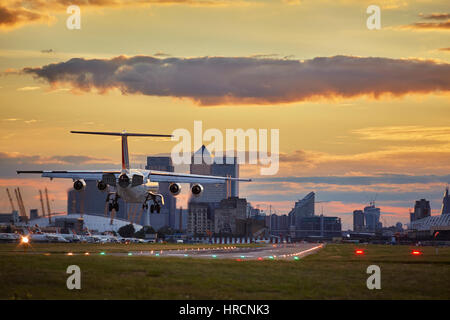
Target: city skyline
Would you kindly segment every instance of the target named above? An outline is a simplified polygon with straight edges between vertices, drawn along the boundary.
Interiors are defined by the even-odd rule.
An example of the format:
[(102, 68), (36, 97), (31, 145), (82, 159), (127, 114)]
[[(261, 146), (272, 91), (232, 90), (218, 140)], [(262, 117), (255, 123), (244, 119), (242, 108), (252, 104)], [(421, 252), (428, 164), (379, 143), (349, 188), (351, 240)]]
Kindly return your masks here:
[[(409, 222), (409, 211), (417, 200), (424, 198), (430, 201), (432, 216), (439, 213), (445, 188), (450, 181), (450, 131), (449, 120), (450, 61), (447, 2), (380, 1), (382, 30), (368, 30), (366, 25), (368, 1), (234, 1), (222, 0), (213, 5), (208, 1), (153, 1), (147, 6), (138, 2), (107, 1), (94, 5), (81, 5), (81, 30), (66, 29), (67, 16), (63, 1), (53, 1), (45, 8), (37, 4), (27, 9), (34, 15), (23, 15), (15, 0), (7, 0), (0, 8), (9, 14), (10, 19), (0, 18), (0, 98), (3, 104), (0, 113), (0, 211), (10, 211), (5, 187), (22, 187), (27, 208), (40, 208), (38, 190), (48, 187), (54, 210), (65, 211), (71, 181), (56, 181), (16, 176), (15, 170), (42, 168), (63, 169), (119, 167), (118, 140), (103, 137), (89, 141), (69, 134), (68, 130), (122, 130), (169, 133), (178, 128), (192, 129), (194, 120), (202, 120), (205, 128), (216, 128), (224, 132), (228, 128), (280, 128), (280, 171), (274, 176), (262, 177), (257, 166), (240, 165), (240, 177), (252, 177), (257, 182), (240, 186), (240, 194), (254, 205), (272, 204), (278, 214), (288, 213), (296, 201), (314, 190), (319, 200), (330, 201), (318, 204), (315, 211), (342, 218), (343, 229), (351, 228), (353, 211), (364, 207), (377, 195), (377, 204), (388, 225)], [(146, 156), (169, 154), (173, 142), (136, 140), (129, 144), (133, 163), (144, 166)], [(148, 70), (158, 73), (162, 78), (135, 88), (135, 77), (151, 78)], [(93, 76), (97, 70), (106, 76), (99, 81), (84, 81), (82, 63)], [(173, 80), (165, 73), (164, 64), (184, 70), (183, 75)], [(216, 81), (210, 81), (209, 73), (216, 74), (223, 63), (229, 67)], [(107, 68), (119, 65), (111, 77), (95, 63)], [(263, 90), (267, 74), (274, 80), (270, 89)], [(240, 69), (246, 69), (255, 79), (248, 76), (235, 76)], [(187, 193), (183, 192), (178, 200), (180, 204), (187, 203)], [(69, 64), (75, 65), (76, 73), (67, 69)], [(142, 65), (132, 64), (135, 59), (142, 59)], [(209, 97), (205, 89), (216, 93)]]

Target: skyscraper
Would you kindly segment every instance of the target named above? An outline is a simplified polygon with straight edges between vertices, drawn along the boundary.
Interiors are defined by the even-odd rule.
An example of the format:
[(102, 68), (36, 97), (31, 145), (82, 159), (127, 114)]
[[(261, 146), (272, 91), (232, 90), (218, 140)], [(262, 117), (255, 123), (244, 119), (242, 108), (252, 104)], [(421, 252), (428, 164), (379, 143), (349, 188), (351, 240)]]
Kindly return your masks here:
[(353, 213), (353, 231), (359, 232), (364, 230), (364, 212), (361, 210), (354, 210)]
[[(239, 165), (236, 158), (229, 162), (234, 162), (231, 164), (227, 163), (227, 158), (222, 158), (219, 162), (217, 158), (213, 158), (207, 148), (203, 145), (200, 149), (196, 151), (192, 157), (192, 161), (190, 167), (190, 173), (193, 174), (227, 176), (235, 178), (239, 178)], [(239, 188), (238, 181), (232, 181), (231, 184), (226, 183), (208, 184), (203, 185), (204, 190), (200, 196), (191, 199), (192, 202), (214, 203), (218, 204), (220, 201), (229, 197), (239, 197)]]
[(380, 220), (379, 222), (380, 214), (380, 208), (375, 207), (375, 202), (371, 202), (370, 205), (365, 207), (364, 210), (364, 214), (366, 227), (368, 231), (373, 231), (377, 230), (380, 226)]
[(415, 202), (414, 210), (414, 213), (411, 214), (411, 222), (420, 219), (430, 216), (431, 214), (430, 202), (425, 199), (421, 199)]
[(314, 216), (315, 212), (315, 192), (311, 192), (308, 194), (302, 199), (296, 202), (294, 208), (290, 211), (289, 215), (291, 220), (291, 225), (300, 226), (300, 224), (301, 218), (306, 217), (310, 217)]
[(449, 187), (447, 186), (445, 190), (441, 212), (441, 214), (450, 214), (450, 200), (449, 191)]

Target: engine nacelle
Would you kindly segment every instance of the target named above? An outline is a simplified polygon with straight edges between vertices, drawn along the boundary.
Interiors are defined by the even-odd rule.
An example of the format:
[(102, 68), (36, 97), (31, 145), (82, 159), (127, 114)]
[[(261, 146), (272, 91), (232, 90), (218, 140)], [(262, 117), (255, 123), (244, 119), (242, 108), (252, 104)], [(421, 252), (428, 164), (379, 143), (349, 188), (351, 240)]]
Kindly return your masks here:
[(118, 182), (119, 186), (123, 188), (127, 188), (130, 184), (131, 183), (130, 179), (127, 174), (123, 173), (125, 174), (120, 175), (118, 179)]
[(169, 186), (169, 191), (170, 191), (172, 195), (176, 196), (176, 195), (180, 194), (181, 190), (181, 188), (180, 184), (176, 183), (171, 183)]
[(73, 185), (73, 187), (76, 191), (80, 191), (84, 190), (86, 186), (86, 182), (82, 179), (78, 180), (76, 180)]
[(196, 197), (199, 197), (203, 191), (204, 189), (202, 185), (198, 184), (194, 184), (191, 188), (191, 190), (192, 194)]
[(97, 186), (98, 190), (103, 191), (105, 191), (106, 190), (108, 185), (103, 181), (102, 180), (97, 182)]

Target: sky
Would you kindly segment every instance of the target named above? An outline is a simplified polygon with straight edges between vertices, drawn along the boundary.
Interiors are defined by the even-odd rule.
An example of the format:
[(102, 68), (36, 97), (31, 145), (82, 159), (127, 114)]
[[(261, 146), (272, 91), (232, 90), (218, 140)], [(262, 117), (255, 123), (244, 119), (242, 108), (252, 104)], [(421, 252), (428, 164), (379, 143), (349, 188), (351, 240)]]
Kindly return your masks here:
[[(433, 214), (439, 214), (444, 189), (450, 181), (450, 9), (447, 1), (356, 1), (210, 0), (77, 0), (69, 2), (80, 7), (80, 29), (69, 30), (66, 25), (68, 0), (32, 1), (5, 0), (0, 6), (0, 213), (11, 211), (5, 188), (21, 187), (27, 209), (40, 207), (38, 190), (47, 186), (54, 211), (65, 212), (70, 181), (53, 181), (14, 174), (17, 169), (117, 168), (120, 160), (120, 144), (116, 138), (70, 135), (69, 130), (131, 131), (169, 134), (178, 127), (193, 130), (194, 121), (201, 120), (205, 129), (280, 129), (279, 171), (273, 176), (263, 176), (256, 165), (241, 165), (240, 176), (253, 178), (255, 183), (240, 184), (240, 195), (265, 210), (270, 205), (277, 214), (287, 214), (296, 201), (311, 191), (316, 192), (316, 212), (341, 217), (345, 228), (351, 228), (353, 210), (361, 209), (374, 199), (381, 210), (383, 224), (407, 223), (415, 200), (425, 198), (431, 201)], [(137, 167), (145, 165), (145, 155), (169, 154), (174, 142), (133, 138), (129, 143), (133, 164)], [(366, 9), (373, 4), (380, 6), (381, 29), (368, 30)], [(179, 203), (185, 206), (188, 192), (184, 190)]]

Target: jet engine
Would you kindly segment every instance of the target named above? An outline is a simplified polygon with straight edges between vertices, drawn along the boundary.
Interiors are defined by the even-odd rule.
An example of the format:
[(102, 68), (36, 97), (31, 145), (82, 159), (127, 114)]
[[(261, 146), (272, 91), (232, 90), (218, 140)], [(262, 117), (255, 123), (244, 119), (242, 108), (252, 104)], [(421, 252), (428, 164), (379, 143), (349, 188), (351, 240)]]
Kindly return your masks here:
[(99, 181), (98, 180), (97, 185), (98, 190), (103, 191), (105, 191), (107, 188), (107, 184), (103, 181)]
[(198, 184), (194, 184), (191, 188), (191, 190), (192, 194), (196, 197), (200, 196), (204, 189), (202, 185)]
[(73, 187), (76, 191), (80, 191), (84, 190), (86, 186), (86, 182), (82, 179), (78, 180), (76, 180), (73, 185)]
[(181, 188), (180, 184), (176, 183), (171, 183), (169, 186), (169, 191), (170, 191), (172, 195), (176, 196), (176, 195), (180, 194), (181, 190)]
[(123, 188), (127, 188), (128, 187), (130, 183), (130, 179), (127, 174), (123, 173), (125, 174), (120, 175), (118, 179), (119, 186)]

